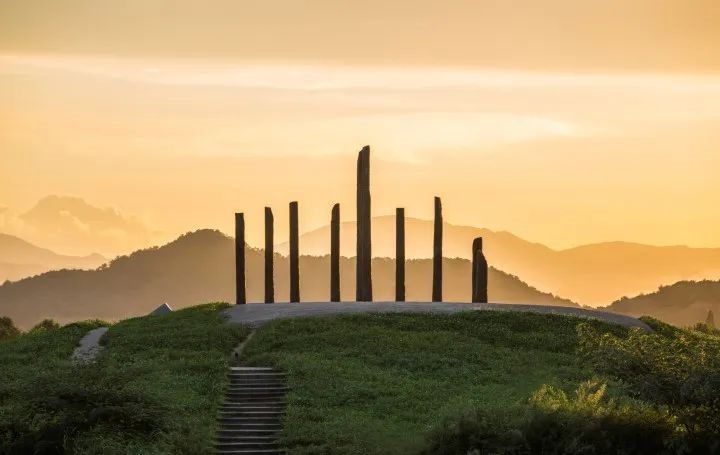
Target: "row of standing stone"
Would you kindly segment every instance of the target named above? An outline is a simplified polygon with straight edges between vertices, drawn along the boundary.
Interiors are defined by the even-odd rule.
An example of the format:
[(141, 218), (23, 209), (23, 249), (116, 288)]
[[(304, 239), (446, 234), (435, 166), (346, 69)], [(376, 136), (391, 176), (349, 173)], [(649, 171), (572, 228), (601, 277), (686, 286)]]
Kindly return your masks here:
[[(373, 301), (371, 271), (372, 250), (371, 245), (370, 175), (369, 146), (365, 146), (359, 153), (357, 165), (357, 214), (356, 301)], [(432, 301), (442, 303), (443, 259), (442, 247), (443, 233), (442, 205), (440, 197), (434, 198), (433, 268)], [(300, 302), (299, 269), (298, 203), (294, 201), (289, 203), (290, 237), (289, 242), (290, 276), (290, 302)], [(330, 292), (330, 302), (340, 302), (340, 204), (334, 204), (331, 214)], [(473, 240), (472, 249), (472, 303), (487, 303), (487, 288), (488, 266), (482, 250), (482, 237)], [(243, 213), (235, 213), (236, 304), (247, 304), (245, 280), (245, 226)], [(265, 207), (265, 276), (264, 291), (265, 303), (274, 303), (273, 257), (274, 253), (274, 219), (271, 207)], [(403, 208), (396, 208), (396, 301), (405, 301), (405, 216)]]

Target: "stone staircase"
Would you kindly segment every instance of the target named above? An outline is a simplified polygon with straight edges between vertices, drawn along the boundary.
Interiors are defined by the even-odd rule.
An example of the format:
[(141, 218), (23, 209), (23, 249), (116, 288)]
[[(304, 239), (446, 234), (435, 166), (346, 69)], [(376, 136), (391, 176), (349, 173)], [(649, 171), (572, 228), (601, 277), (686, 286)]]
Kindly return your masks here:
[(269, 367), (231, 367), (229, 373), (230, 384), (218, 418), (218, 431), (215, 442), (215, 447), (218, 454), (272, 455), (286, 453), (278, 447), (277, 438), (281, 430), (281, 421), (285, 406), (286, 385), (285, 374)]

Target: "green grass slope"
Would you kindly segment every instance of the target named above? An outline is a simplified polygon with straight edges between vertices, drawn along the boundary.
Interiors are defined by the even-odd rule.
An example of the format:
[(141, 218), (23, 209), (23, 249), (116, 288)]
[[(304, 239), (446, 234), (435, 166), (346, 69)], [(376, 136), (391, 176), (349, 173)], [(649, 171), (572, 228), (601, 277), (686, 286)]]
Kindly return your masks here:
[(244, 327), (226, 325), (220, 312), (226, 305), (210, 303), (165, 315), (131, 319), (112, 325), (104, 341), (106, 346), (97, 364), (90, 366), (74, 365), (68, 360), (79, 339), (99, 322), (72, 324), (59, 329), (24, 335), (0, 344), (0, 454), (52, 453), (97, 454), (210, 454), (218, 408), (223, 398), (230, 351), (249, 334)]
[[(576, 328), (581, 319), (548, 315), (490, 312), (468, 312), (452, 315), (374, 314), (324, 318), (280, 320), (262, 327), (248, 344), (244, 354), (247, 363), (259, 365), (274, 364), (287, 371), (290, 389), (284, 436), (284, 441), (292, 453), (340, 453), (355, 454), (416, 453), (422, 449), (429, 430), (449, 418), (481, 408), (491, 414), (506, 415), (521, 412), (521, 404), (544, 383), (568, 390), (592, 376), (592, 372), (580, 366), (575, 355), (579, 343)], [(627, 333), (624, 329), (595, 321), (585, 321), (602, 332)]]

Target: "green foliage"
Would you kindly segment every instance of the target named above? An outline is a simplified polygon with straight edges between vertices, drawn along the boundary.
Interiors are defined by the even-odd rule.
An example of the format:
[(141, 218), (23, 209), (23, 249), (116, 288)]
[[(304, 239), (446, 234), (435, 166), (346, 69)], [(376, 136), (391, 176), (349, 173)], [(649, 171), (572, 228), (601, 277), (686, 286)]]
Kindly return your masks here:
[(20, 331), (14, 324), (11, 318), (7, 317), (0, 317), (0, 340), (7, 340), (15, 337), (19, 335)]
[(647, 402), (668, 406), (692, 440), (714, 438), (720, 448), (720, 337), (688, 329), (666, 329), (659, 333), (645, 333), (633, 329), (627, 338), (619, 338), (611, 334), (603, 334), (588, 326), (581, 326), (579, 330), (581, 337), (581, 356), (598, 371), (612, 376), (621, 381), (632, 395)]
[[(577, 319), (559, 316), (494, 312), (487, 311), (444, 315), (422, 314), (373, 314), (336, 317), (278, 320), (261, 327), (245, 349), (247, 363), (255, 365), (276, 365), (287, 372), (290, 391), (283, 438), (292, 453), (341, 453), (356, 454), (379, 453), (416, 453), (422, 449), (423, 437), (429, 429), (449, 417), (480, 408), (500, 417), (522, 412), (521, 405), (534, 390), (546, 383), (569, 388), (590, 377), (590, 371), (577, 364), (575, 350), (578, 345)], [(621, 335), (626, 329), (592, 321), (592, 326)]]
[(654, 455), (665, 451), (665, 442), (673, 432), (673, 420), (667, 413), (635, 403), (622, 405), (606, 396), (606, 385), (595, 381), (586, 381), (580, 385), (572, 396), (555, 387), (544, 385), (530, 397), (526, 412), (519, 418), (501, 420), (483, 411), (447, 422), (430, 434), (424, 453), (442, 455), (473, 453), (511, 454), (518, 455), (541, 454), (585, 454), (589, 455), (620, 454)]
[(6, 342), (0, 350), (0, 362), (5, 368), (0, 371), (0, 454), (52, 453), (95, 454), (210, 454), (217, 410), (222, 400), (230, 351), (249, 333), (246, 328), (225, 324), (220, 312), (226, 304), (211, 304), (191, 308), (160, 316), (130, 319), (111, 326), (105, 338), (105, 347), (96, 365), (74, 365), (69, 359), (73, 348), (87, 331), (102, 324), (97, 322), (73, 324), (51, 331), (40, 331)]
[(39, 323), (34, 326), (28, 333), (34, 333), (42, 331), (47, 331), (59, 329), (60, 325), (52, 319), (44, 319)]

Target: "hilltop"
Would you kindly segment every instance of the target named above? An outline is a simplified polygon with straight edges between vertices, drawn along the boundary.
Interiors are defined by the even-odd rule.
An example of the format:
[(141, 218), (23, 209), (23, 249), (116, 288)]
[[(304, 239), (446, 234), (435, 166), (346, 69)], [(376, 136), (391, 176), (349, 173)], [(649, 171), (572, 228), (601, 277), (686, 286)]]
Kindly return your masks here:
[[(0, 314), (12, 317), (19, 326), (27, 326), (47, 317), (65, 321), (94, 317), (113, 320), (147, 313), (165, 301), (175, 308), (182, 308), (200, 301), (234, 301), (234, 240), (217, 231), (200, 230), (182, 236), (166, 245), (137, 251), (127, 256), (121, 256), (94, 271), (68, 270), (54, 271), (0, 286)], [(489, 296), (491, 301), (575, 306), (573, 302), (540, 291), (526, 284), (516, 277), (491, 268), (489, 275)], [(304, 301), (327, 301), (329, 291), (329, 257), (302, 256), (300, 260), (301, 274), (301, 296)], [(445, 259), (444, 299), (448, 301), (470, 301), (470, 262), (462, 259)], [(407, 300), (427, 300), (431, 293), (431, 260), (412, 260), (407, 262)], [(247, 247), (246, 251), (248, 300), (252, 302), (263, 301), (263, 251)], [(394, 300), (394, 260), (378, 258), (373, 260), (373, 281), (376, 300)], [(288, 259), (276, 253), (275, 262), (276, 301), (288, 300)], [(341, 295), (344, 300), (353, 300), (355, 279), (354, 258), (341, 258)]]
[[(563, 250), (556, 250), (541, 244), (527, 241), (508, 232), (444, 223), (443, 251), (445, 256), (469, 259), (472, 240), (481, 235), (484, 239), (484, 250), (489, 262), (496, 268), (520, 277), (530, 285), (567, 298), (584, 305), (599, 306), (628, 295), (652, 291), (663, 285), (683, 280), (711, 279), (720, 278), (720, 248), (692, 248), (684, 246), (654, 246), (623, 242), (596, 243)], [(433, 221), (407, 217), (406, 222), (406, 254), (408, 258), (428, 258), (432, 256)], [(395, 216), (381, 216), (372, 219), (373, 255), (383, 257), (395, 257)], [(300, 239), (301, 250), (306, 254), (321, 255), (329, 252), (330, 227), (326, 226), (302, 235)], [(355, 222), (346, 222), (341, 224), (341, 255), (354, 255), (356, 229)], [(280, 244), (277, 251), (287, 252), (287, 244)]]

